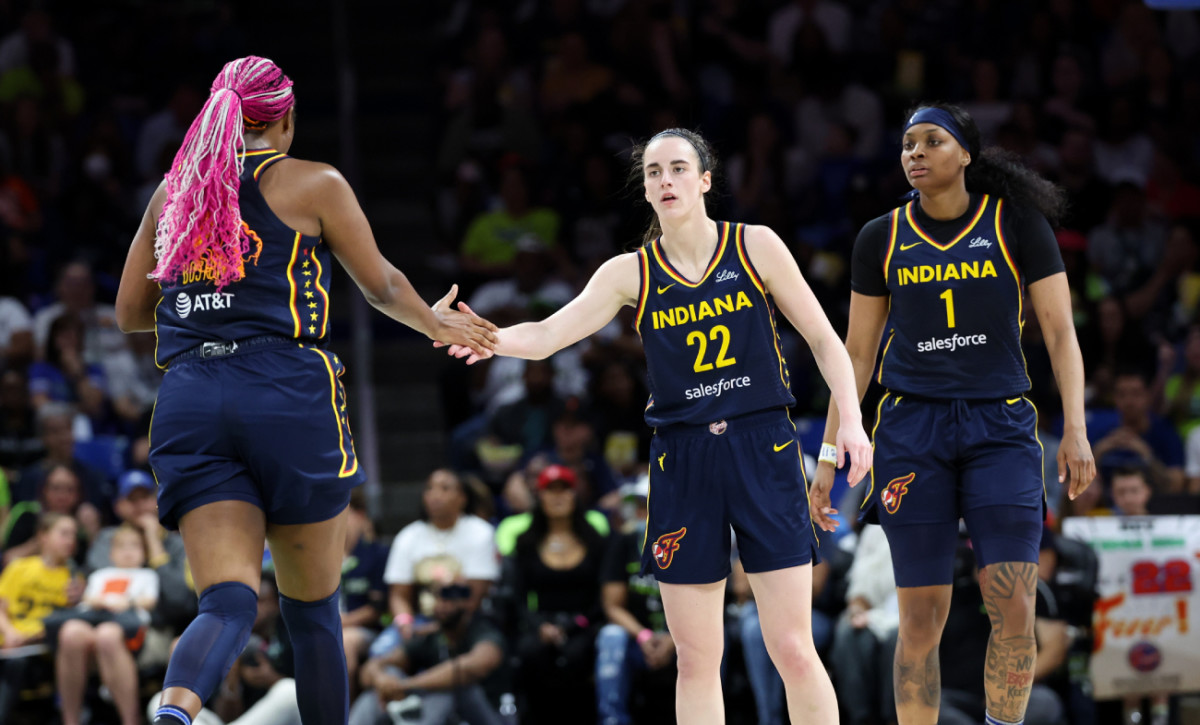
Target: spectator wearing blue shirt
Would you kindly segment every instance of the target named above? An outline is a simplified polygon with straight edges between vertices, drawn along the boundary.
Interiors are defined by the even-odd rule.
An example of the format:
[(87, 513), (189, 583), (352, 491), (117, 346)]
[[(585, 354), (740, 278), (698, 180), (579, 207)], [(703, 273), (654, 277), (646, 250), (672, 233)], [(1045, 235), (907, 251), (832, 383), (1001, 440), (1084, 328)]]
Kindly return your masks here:
[(1160, 482), (1166, 492), (1174, 493), (1183, 491), (1184, 478), (1183, 467), (1184, 457), (1182, 441), (1170, 421), (1152, 412), (1148, 385), (1144, 373), (1134, 370), (1118, 372), (1114, 382), (1114, 403), (1120, 417), (1120, 425), (1095, 444), (1094, 455), (1102, 470), (1121, 466), (1148, 467), (1154, 480)]

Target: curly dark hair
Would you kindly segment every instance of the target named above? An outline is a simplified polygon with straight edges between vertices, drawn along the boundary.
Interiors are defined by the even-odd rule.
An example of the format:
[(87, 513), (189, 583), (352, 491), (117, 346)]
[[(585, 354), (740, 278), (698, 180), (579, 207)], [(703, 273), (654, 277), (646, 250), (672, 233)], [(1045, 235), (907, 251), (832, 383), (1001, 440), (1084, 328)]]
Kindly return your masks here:
[[(640, 188), (642, 183), (644, 155), (649, 144), (665, 136), (677, 136), (687, 141), (696, 152), (700, 166), (699, 172), (701, 176), (706, 171), (713, 173), (714, 185), (718, 166), (718, 161), (709, 143), (704, 137), (692, 130), (681, 128), (668, 128), (656, 134), (646, 141), (634, 144), (629, 161), (627, 184), (629, 188)], [(649, 226), (643, 235), (642, 244), (648, 244), (663, 233), (656, 214), (652, 210)]]
[(1004, 199), (1014, 206), (1036, 209), (1055, 227), (1063, 217), (1068, 206), (1064, 190), (1021, 163), (1015, 154), (995, 146), (983, 147), (978, 127), (968, 112), (958, 105), (940, 102), (921, 103), (907, 112), (906, 119), (924, 108), (937, 108), (945, 111), (953, 117), (965, 138), (972, 162), (965, 168), (965, 182), (968, 192), (994, 195)]

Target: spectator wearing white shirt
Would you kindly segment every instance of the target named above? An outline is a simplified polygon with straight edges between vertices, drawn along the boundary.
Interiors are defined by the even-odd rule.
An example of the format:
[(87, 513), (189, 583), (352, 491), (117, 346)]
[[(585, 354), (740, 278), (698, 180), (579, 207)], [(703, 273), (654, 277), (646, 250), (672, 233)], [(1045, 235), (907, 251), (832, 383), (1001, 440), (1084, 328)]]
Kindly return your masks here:
[(35, 343), (38, 357), (44, 356), (50, 336), (50, 328), (54, 321), (65, 313), (74, 313), (84, 324), (84, 362), (91, 364), (102, 364), (107, 358), (127, 350), (127, 343), (116, 322), (115, 309), (112, 305), (96, 302), (92, 267), (85, 261), (73, 261), (64, 266), (59, 273), (55, 290), (58, 301), (38, 311), (33, 320)]
[(395, 625), (383, 633), (372, 648), (372, 652), (389, 649), (394, 645), (396, 631), (406, 641), (412, 638), (418, 615), (425, 621), (432, 613), (433, 593), (426, 588), (447, 573), (452, 575), (460, 573), (467, 581), (472, 593), (466, 607), (475, 612), (484, 596), (501, 573), (492, 525), (473, 515), (467, 513), (470, 493), (458, 475), (449, 469), (437, 469), (430, 474), (422, 497), (426, 517), (407, 526), (394, 538), (383, 578), (389, 587), (389, 606)]
[(16, 298), (0, 296), (0, 366), (24, 367), (32, 358), (34, 349), (31, 316), (23, 304)]

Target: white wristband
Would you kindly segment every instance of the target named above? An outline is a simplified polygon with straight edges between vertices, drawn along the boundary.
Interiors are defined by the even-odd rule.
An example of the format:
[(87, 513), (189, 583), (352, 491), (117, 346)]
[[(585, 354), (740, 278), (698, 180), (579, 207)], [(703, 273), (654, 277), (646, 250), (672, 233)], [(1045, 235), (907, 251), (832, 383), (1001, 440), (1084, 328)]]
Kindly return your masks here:
[(836, 467), (838, 461), (837, 450), (836, 446), (828, 443), (823, 442), (820, 451), (818, 458), (818, 462), (829, 463)]

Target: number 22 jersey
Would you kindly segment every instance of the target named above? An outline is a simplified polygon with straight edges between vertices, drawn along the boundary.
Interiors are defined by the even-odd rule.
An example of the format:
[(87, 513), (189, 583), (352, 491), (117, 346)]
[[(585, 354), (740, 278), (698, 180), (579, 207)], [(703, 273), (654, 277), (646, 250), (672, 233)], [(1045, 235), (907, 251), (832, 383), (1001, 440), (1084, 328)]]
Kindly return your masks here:
[(680, 423), (708, 423), (765, 409), (789, 407), (795, 403), (789, 387), (789, 375), (774, 321), (773, 304), (746, 251), (743, 237), (744, 225), (718, 221), (719, 242), (712, 258), (699, 282), (690, 282), (671, 265), (659, 238), (639, 249), (640, 287), (635, 324), (646, 353), (651, 396), (645, 412), (646, 423), (654, 427)]
[(938, 221), (923, 213), (916, 199), (865, 225), (853, 249), (852, 290), (868, 296), (891, 296), (877, 381), (890, 391), (943, 399), (990, 399), (1020, 395), (1031, 387), (1020, 342), (1025, 316), (1024, 287), (1064, 269), (1056, 239), (1044, 217), (1030, 210), (1016, 210), (999, 197), (972, 193), (966, 214), (954, 220)]

